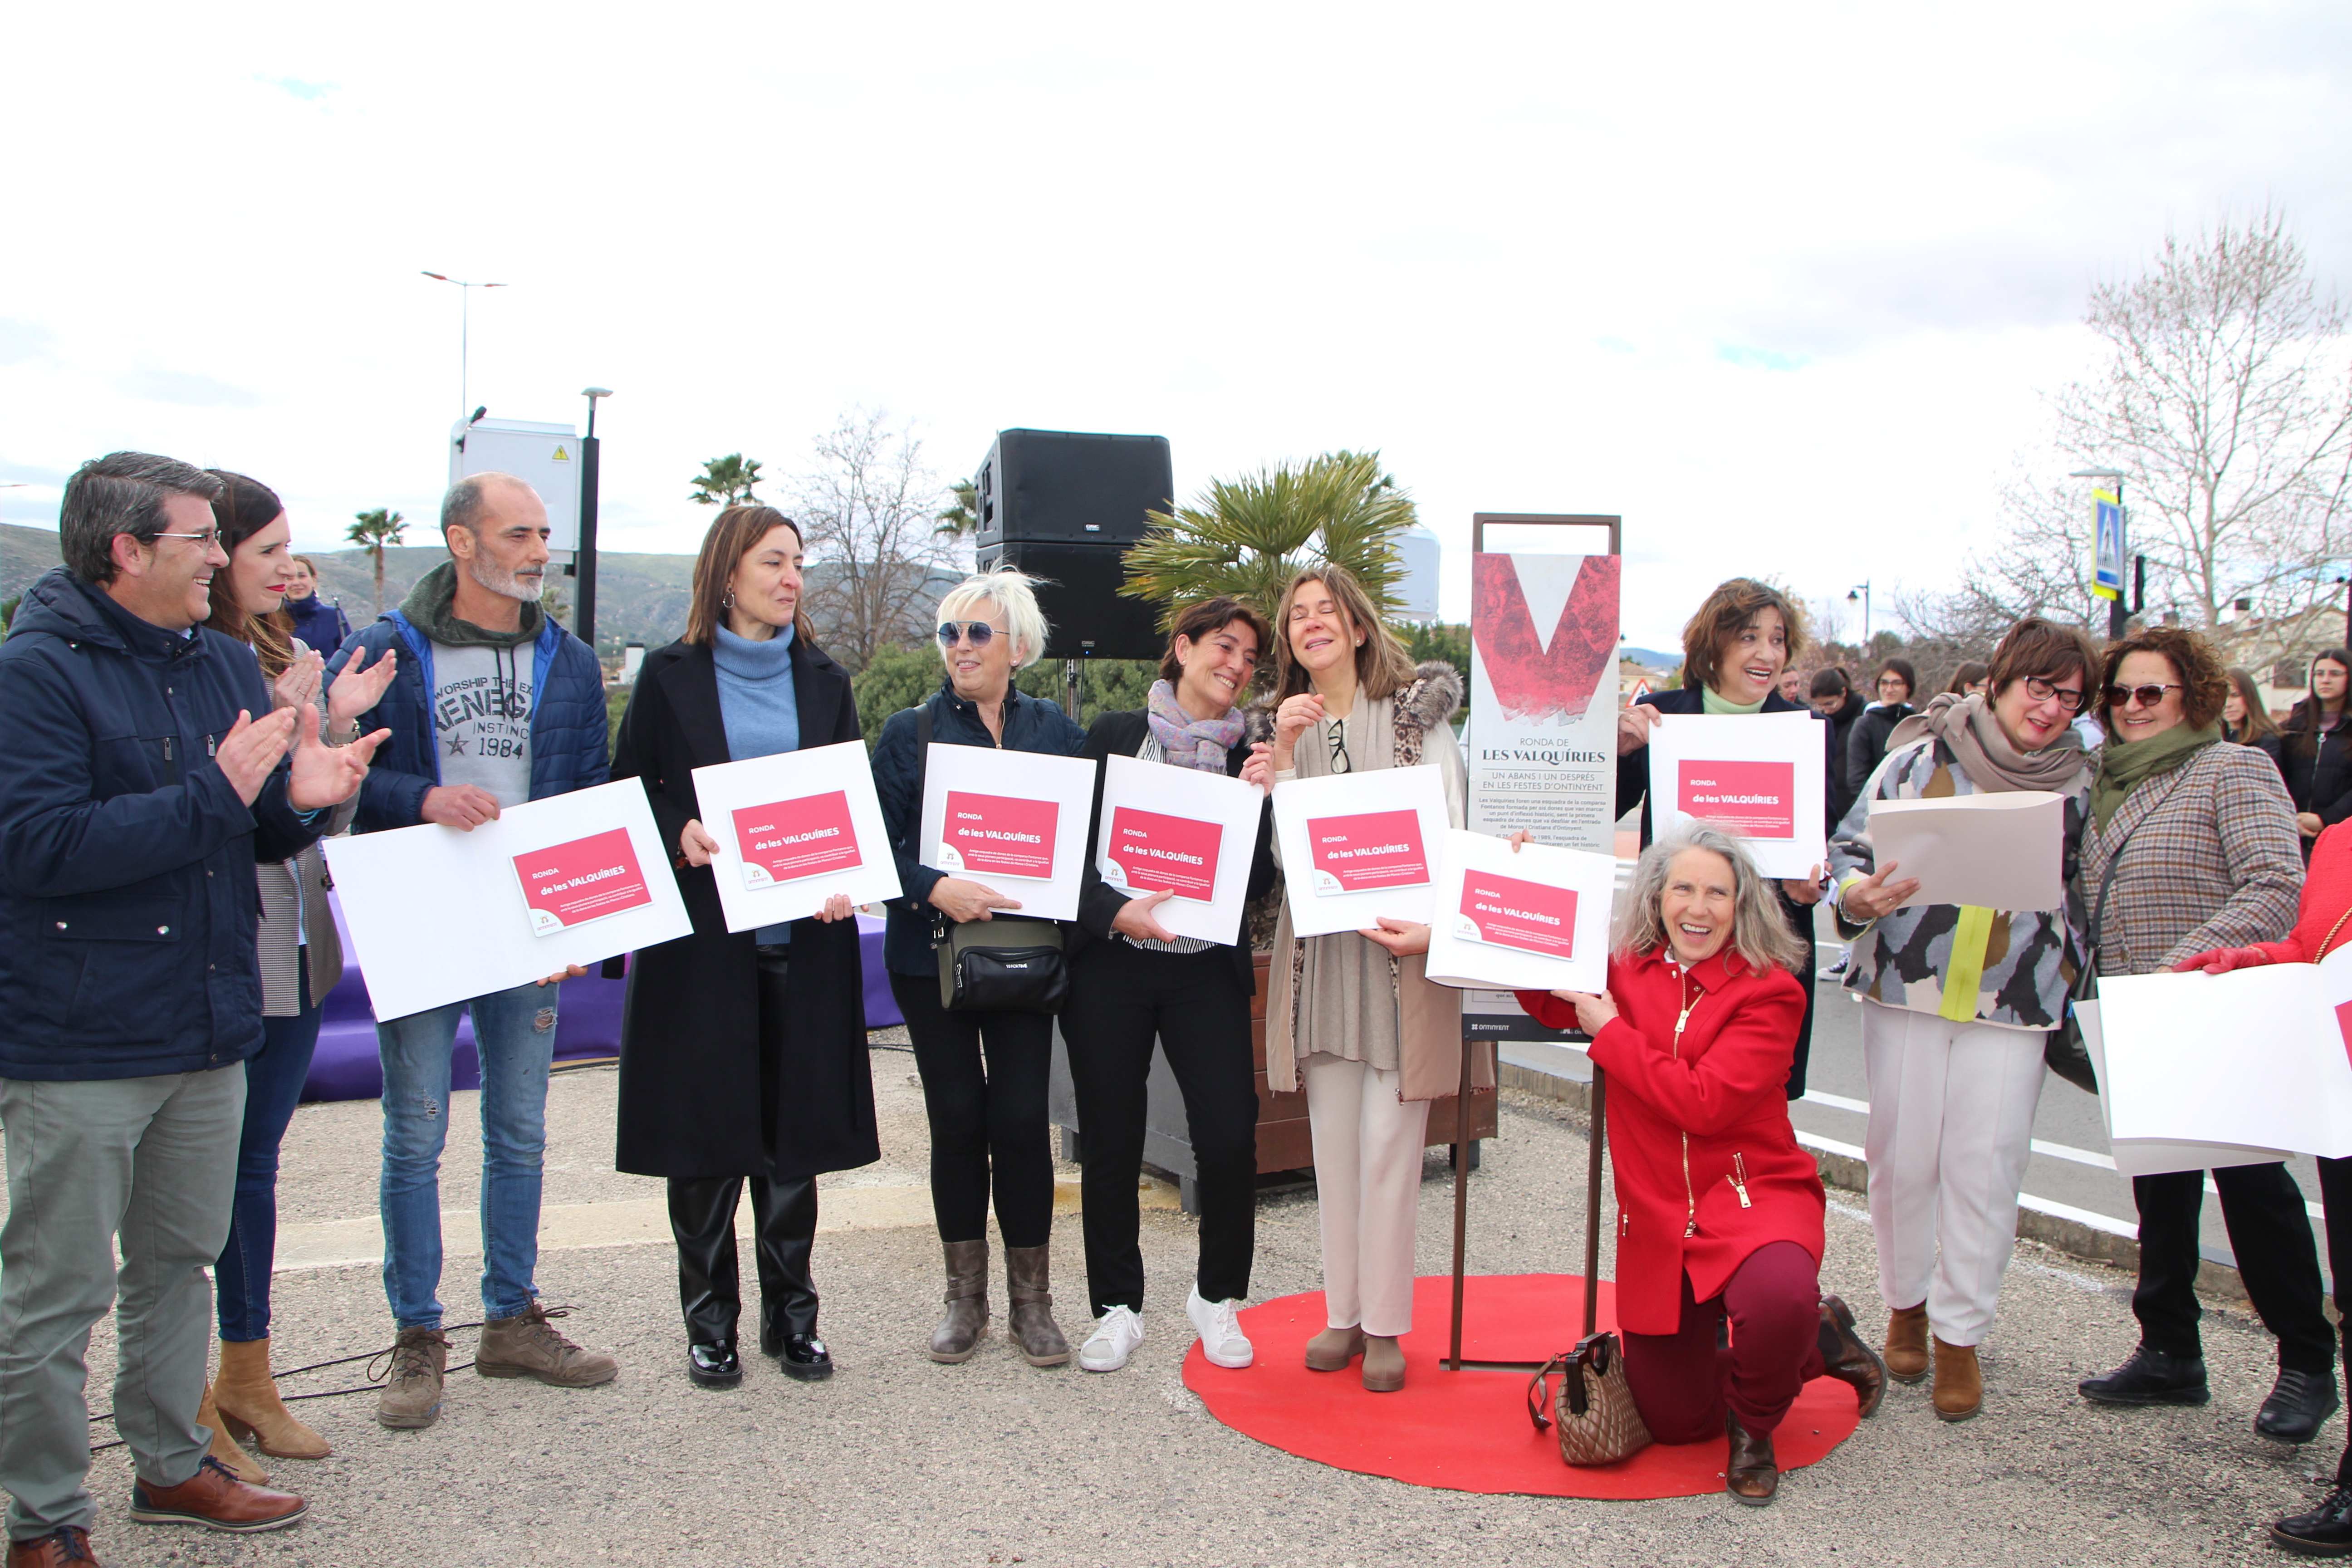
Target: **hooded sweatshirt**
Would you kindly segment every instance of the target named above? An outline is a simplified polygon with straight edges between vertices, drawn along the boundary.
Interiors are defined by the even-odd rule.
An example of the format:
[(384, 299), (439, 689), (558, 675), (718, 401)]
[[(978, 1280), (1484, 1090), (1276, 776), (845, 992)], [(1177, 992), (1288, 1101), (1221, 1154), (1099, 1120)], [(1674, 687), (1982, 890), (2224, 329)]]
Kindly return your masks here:
[(534, 661), (530, 646), (542, 629), (543, 613), (536, 602), (521, 603), (519, 626), (509, 633), (484, 628), (453, 616), (458, 563), (450, 560), (435, 568), (420, 580), (402, 605), (403, 614), (433, 642), (431, 712), (442, 784), (474, 784), (495, 795), (502, 808), (526, 804), (530, 797), (530, 721)]

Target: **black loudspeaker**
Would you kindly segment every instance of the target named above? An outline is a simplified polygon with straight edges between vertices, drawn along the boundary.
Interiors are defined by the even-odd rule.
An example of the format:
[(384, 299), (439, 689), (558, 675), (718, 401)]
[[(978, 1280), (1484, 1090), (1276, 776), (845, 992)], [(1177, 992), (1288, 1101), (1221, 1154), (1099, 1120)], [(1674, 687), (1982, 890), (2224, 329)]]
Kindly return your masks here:
[(1047, 582), (1037, 592), (1050, 627), (1047, 658), (1158, 658), (1164, 646), (1152, 604), (1121, 596), (1124, 552), (1146, 532), (1145, 513), (1171, 506), (1173, 484), (1169, 446), (1165, 437), (1013, 429), (1002, 431), (975, 479), (979, 518), (977, 564), (983, 570), (1006, 563)]

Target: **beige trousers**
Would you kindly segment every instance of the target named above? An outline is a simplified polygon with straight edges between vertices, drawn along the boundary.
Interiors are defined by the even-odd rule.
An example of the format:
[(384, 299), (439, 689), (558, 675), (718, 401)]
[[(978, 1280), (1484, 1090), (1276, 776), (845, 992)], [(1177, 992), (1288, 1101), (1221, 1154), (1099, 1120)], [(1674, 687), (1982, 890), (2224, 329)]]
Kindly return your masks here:
[(1307, 1059), (1304, 1072), (1317, 1177), (1328, 1323), (1336, 1329), (1360, 1326), (1367, 1334), (1396, 1337), (1411, 1331), (1418, 1198), (1429, 1101), (1400, 1100), (1401, 1074), (1317, 1053)]

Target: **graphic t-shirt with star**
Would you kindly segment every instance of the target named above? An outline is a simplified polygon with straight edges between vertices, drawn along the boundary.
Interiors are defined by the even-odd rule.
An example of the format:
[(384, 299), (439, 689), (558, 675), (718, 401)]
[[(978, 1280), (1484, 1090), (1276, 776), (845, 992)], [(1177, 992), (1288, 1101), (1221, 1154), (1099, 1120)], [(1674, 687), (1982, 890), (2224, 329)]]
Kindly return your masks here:
[(494, 795), (503, 809), (530, 801), (530, 738), (534, 654), (529, 644), (511, 649), (479, 646), (452, 647), (436, 641), (433, 647), (433, 712), (441, 783), (446, 785), (474, 784)]

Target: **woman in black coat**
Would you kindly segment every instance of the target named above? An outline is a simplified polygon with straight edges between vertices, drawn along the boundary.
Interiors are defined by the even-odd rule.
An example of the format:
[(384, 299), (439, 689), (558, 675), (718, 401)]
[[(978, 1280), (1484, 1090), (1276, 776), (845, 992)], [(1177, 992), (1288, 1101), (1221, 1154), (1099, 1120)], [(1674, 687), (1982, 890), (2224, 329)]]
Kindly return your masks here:
[[(1653, 840), (1646, 748), (1660, 714), (1810, 712), (1774, 690), (1780, 670), (1802, 650), (1801, 624), (1788, 599), (1768, 584), (1743, 578), (1728, 580), (1714, 590), (1684, 629), (1685, 660), (1681, 688), (1647, 694), (1620, 714), (1616, 806), (1619, 816), (1641, 805), (1640, 842), (1645, 849)], [(1803, 942), (1806, 959), (1796, 974), (1804, 990), (1805, 1005), (1786, 1093), (1792, 1101), (1804, 1094), (1814, 1006), (1811, 963), (1815, 908), (1822, 894), (1819, 883), (1788, 879), (1778, 883), (1780, 902), (1792, 931)], [(1825, 834), (1835, 831), (1836, 738), (1833, 725), (1821, 720), (1824, 768)]]
[(2335, 648), (2317, 654), (2311, 667), (2311, 695), (2295, 704), (2281, 726), (2277, 759), (2294, 804), (2306, 862), (2316, 837), (2327, 827), (2352, 817), (2352, 650)]
[[(1139, 1247), (1138, 1184), (1145, 1146), (1148, 1083), (1156, 1044), (1164, 1054), (1182, 1096), (1200, 1199), (1198, 1266), (1185, 1311), (1210, 1363), (1227, 1369), (1249, 1366), (1255, 1354), (1236, 1319), (1247, 1295), (1255, 1247), (1257, 1101), (1249, 1020), (1255, 976), (1246, 932), (1227, 945), (1171, 935), (1155, 917), (1171, 894), (1163, 889), (1132, 898), (1105, 881), (1092, 856), (1084, 868), (1077, 921), (1069, 940), (1069, 992), (1061, 1017), (1083, 1145), (1082, 1215), (1094, 1329), (1078, 1352), (1087, 1372), (1118, 1371), (1140, 1342), (1145, 1275)], [(1241, 710), (1272, 633), (1261, 616), (1236, 599), (1219, 595), (1190, 605), (1177, 619), (1145, 709), (1099, 714), (1080, 754), (1098, 764), (1089, 847), (1099, 841), (1106, 758), (1122, 755), (1238, 778), (1251, 755)], [(1249, 903), (1274, 883), (1270, 804), (1262, 804), (1244, 888)]]
[(688, 636), (646, 658), (622, 721), (612, 776), (642, 778), (695, 930), (691, 935), (635, 953), (630, 968), (621, 1049), (617, 1168), (667, 1178), (694, 1383), (710, 1387), (740, 1381), (735, 1331), (740, 1301), (733, 1222), (744, 1181), (751, 1184), (761, 1300), (760, 1348), (803, 1382), (829, 1376), (833, 1363), (816, 1331), (818, 1300), (809, 1269), (817, 1217), (816, 1174), (872, 1163), (879, 1154), (864, 1014), (857, 928), (845, 898), (836, 895), (818, 916), (754, 931), (728, 932), (691, 773), (695, 767), (860, 739), (849, 675), (811, 643), (797, 624), (802, 545), (798, 527), (772, 508), (728, 507), (707, 534), (695, 572)]

